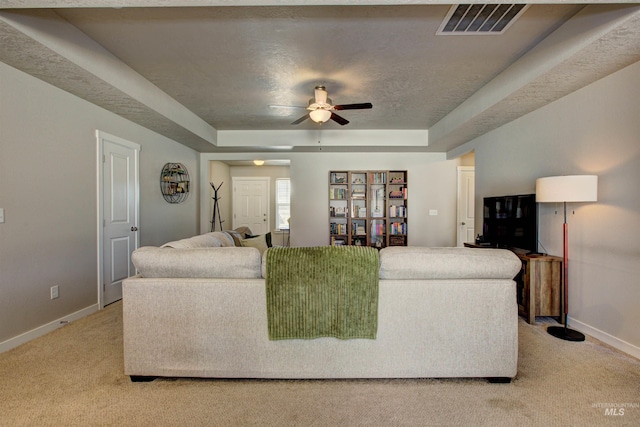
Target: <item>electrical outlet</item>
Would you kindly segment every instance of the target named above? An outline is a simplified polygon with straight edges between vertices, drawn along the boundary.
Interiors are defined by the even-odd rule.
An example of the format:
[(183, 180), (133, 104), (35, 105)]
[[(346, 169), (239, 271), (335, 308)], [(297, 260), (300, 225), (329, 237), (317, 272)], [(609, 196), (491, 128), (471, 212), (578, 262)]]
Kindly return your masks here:
[(52, 300), (58, 298), (59, 296), (59, 289), (58, 285), (57, 285), (50, 287), (50, 296)]

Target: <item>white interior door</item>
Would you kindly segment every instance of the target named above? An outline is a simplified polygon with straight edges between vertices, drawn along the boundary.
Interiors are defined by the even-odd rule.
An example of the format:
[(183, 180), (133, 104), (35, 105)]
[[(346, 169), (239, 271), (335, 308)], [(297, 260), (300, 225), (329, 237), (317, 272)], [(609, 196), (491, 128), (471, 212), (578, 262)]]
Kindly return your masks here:
[(131, 254), (139, 245), (139, 193), (138, 161), (139, 145), (98, 131), (98, 143), (102, 153), (101, 159), (102, 183), (100, 194), (102, 200), (101, 213), (102, 231), (100, 249), (102, 266), (99, 270), (103, 273), (99, 279), (99, 291), (100, 307), (103, 307), (122, 298), (122, 281), (136, 273), (131, 260)]
[(264, 234), (268, 232), (269, 226), (269, 192), (270, 178), (248, 178), (232, 177), (233, 191), (233, 229), (243, 226), (249, 227), (254, 234)]
[(475, 207), (475, 167), (471, 166), (460, 166), (458, 169), (458, 183), (457, 232), (457, 246), (462, 246), (466, 243), (475, 241), (475, 217), (474, 213)]

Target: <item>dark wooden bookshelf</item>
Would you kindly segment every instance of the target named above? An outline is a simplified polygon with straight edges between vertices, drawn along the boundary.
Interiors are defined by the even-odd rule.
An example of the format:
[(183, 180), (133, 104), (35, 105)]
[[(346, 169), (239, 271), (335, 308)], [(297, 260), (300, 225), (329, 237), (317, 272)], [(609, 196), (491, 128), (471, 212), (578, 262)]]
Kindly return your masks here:
[(408, 182), (406, 170), (342, 170), (344, 171), (329, 171), (329, 243), (333, 245), (359, 245), (380, 248), (390, 246), (407, 246), (408, 226)]

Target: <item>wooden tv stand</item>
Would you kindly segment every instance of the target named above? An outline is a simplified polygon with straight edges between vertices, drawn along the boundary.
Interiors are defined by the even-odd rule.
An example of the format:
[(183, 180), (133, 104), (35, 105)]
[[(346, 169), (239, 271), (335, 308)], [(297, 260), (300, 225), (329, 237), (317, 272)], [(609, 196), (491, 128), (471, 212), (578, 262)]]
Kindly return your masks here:
[[(563, 287), (563, 259), (558, 256), (530, 254), (525, 250), (514, 248), (508, 248), (519, 257), (522, 262), (522, 270), (514, 279), (517, 284), (517, 297), (519, 312), (529, 324), (535, 324), (535, 316), (550, 316), (562, 323), (563, 303), (562, 291)], [(489, 248), (494, 246), (481, 245), (470, 243), (465, 243), (465, 247), (480, 248)]]

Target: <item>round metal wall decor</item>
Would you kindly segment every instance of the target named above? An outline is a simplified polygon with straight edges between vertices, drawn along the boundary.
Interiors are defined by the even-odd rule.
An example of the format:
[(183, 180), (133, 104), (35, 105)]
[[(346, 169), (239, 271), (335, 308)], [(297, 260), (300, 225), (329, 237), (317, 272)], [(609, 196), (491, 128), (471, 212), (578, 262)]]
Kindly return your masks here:
[(162, 170), (160, 180), (160, 186), (163, 197), (169, 203), (182, 203), (188, 198), (189, 192), (190, 177), (186, 167), (180, 163), (166, 163)]

